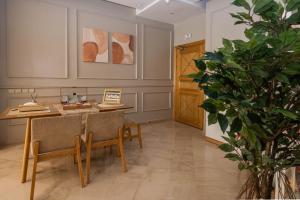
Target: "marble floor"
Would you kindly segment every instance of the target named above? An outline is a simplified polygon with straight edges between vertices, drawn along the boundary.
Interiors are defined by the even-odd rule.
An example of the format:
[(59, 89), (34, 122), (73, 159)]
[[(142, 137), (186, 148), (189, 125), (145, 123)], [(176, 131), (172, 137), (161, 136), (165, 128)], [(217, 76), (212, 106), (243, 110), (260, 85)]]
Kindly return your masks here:
[[(73, 162), (73, 158), (64, 158), (43, 162), (38, 164), (38, 168), (35, 199), (38, 200), (168, 200), (235, 199), (245, 177), (237, 168), (233, 163), (223, 158), (223, 153), (218, 149), (216, 145), (206, 142), (200, 130), (172, 121), (146, 124), (142, 126), (144, 148), (140, 150), (136, 140), (131, 141), (126, 141), (126, 154), (128, 165), (128, 173), (122, 173), (119, 160), (114, 153), (110, 155), (108, 150), (99, 151), (92, 156), (94, 157), (91, 167), (91, 183), (82, 189), (80, 185), (77, 169)], [(7, 147), (1, 147), (0, 152), (0, 200), (24, 200), (29, 198), (32, 161), (30, 161), (29, 169), (28, 180), (24, 185), (20, 183), (21, 162), (22, 154), (22, 145), (16, 145)]]

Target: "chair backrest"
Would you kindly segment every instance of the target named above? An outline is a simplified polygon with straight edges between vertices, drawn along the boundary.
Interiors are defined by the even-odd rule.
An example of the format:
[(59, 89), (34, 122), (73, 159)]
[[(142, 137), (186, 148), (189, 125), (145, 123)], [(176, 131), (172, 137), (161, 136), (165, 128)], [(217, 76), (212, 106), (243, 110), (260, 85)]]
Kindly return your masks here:
[(50, 117), (35, 119), (32, 120), (31, 134), (32, 136), (32, 142), (40, 141), (40, 146), (39, 153), (44, 153), (62, 149), (70, 148), (75, 146), (75, 141), (74, 139), (76, 135), (80, 135), (82, 130), (82, 119), (80, 115), (75, 115), (71, 116)]
[(102, 112), (94, 114), (88, 114), (87, 118), (86, 127), (86, 133), (92, 133), (93, 135), (93, 141), (100, 141), (114, 139), (118, 137), (118, 132), (119, 128), (122, 128), (124, 124), (124, 113), (119, 111), (115, 111), (113, 112)]

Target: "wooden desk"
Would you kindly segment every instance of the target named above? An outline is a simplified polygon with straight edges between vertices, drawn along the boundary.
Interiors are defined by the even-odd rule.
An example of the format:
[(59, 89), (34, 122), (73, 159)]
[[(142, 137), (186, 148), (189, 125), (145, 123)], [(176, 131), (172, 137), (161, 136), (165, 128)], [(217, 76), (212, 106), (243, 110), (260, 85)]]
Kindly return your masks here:
[[(19, 112), (15, 114), (11, 114), (11, 110), (15, 108), (7, 108), (4, 112), (0, 113), (0, 120), (7, 120), (18, 119), (27, 118), (26, 128), (25, 132), (24, 147), (22, 163), (21, 182), (21, 183), (25, 183), (27, 178), (28, 164), (30, 147), (31, 139), (31, 125), (32, 119), (37, 118), (60, 116), (62, 115), (57, 108), (57, 106), (51, 105), (49, 105), (49, 111), (45, 112), (46, 111), (37, 112), (39, 111), (29, 112), (23, 112), (21, 113)], [(120, 110), (124, 110), (133, 108), (134, 107), (124, 105), (124, 106), (108, 108), (101, 108), (97, 106), (96, 107), (99, 111), (100, 112), (106, 112)]]

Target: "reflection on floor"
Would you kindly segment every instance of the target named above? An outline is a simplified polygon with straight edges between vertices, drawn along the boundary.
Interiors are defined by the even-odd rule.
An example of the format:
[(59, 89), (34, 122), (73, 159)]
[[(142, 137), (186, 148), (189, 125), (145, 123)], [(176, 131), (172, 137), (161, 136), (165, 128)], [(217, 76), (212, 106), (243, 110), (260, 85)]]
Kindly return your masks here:
[[(244, 178), (233, 163), (223, 158), (223, 154), (216, 146), (205, 141), (199, 130), (182, 124), (171, 121), (142, 125), (144, 149), (140, 150), (137, 141), (126, 142), (126, 153), (128, 164), (128, 173), (121, 172), (119, 160), (115, 155), (110, 155), (108, 151), (101, 151), (96, 154), (91, 166), (91, 183), (83, 189), (80, 186), (79, 179), (76, 166), (74, 166), (72, 158), (61, 159), (39, 163), (35, 196), (37, 200), (134, 200), (187, 200), (210, 199), (234, 199), (236, 196), (243, 182)], [(32, 161), (30, 161), (28, 182), (24, 184), (20, 183), (21, 160), (22, 154), (22, 145), (6, 147), (0, 148), (0, 200), (21, 200), (29, 199), (31, 170)]]

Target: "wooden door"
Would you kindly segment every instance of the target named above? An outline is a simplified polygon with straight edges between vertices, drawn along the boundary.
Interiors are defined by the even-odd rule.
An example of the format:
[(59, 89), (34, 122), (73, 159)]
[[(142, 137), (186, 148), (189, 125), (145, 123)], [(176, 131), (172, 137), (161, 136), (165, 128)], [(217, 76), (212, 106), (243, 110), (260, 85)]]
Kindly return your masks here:
[(193, 73), (198, 72), (198, 70), (195, 65), (194, 59), (197, 59), (203, 55), (205, 51), (205, 40), (189, 44), (177, 46), (175, 49), (176, 58), (175, 59), (176, 72), (175, 87), (175, 111), (174, 109), (175, 120), (198, 128), (203, 129), (204, 119), (204, 110), (198, 105), (201, 105), (204, 99), (204, 95), (203, 91), (199, 89), (197, 83), (193, 82), (191, 78), (187, 78), (186, 75)]

